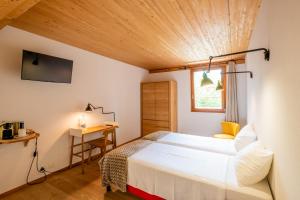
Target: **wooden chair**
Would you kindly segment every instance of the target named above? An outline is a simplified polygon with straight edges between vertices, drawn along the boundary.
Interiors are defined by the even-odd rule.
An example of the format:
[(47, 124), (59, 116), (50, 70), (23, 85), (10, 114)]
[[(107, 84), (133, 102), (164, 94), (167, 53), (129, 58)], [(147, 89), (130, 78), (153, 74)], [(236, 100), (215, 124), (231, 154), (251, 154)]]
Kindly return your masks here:
[[(105, 154), (107, 150), (107, 146), (112, 146), (113, 149), (114, 147), (113, 139), (114, 129), (110, 129), (112, 130), (107, 130), (103, 132), (104, 137), (97, 139), (86, 142), (90, 145), (89, 154), (88, 162), (90, 162), (91, 158), (92, 150), (96, 148), (99, 148), (101, 152), (100, 156), (103, 157)], [(109, 139), (109, 135), (111, 135), (111, 140)]]

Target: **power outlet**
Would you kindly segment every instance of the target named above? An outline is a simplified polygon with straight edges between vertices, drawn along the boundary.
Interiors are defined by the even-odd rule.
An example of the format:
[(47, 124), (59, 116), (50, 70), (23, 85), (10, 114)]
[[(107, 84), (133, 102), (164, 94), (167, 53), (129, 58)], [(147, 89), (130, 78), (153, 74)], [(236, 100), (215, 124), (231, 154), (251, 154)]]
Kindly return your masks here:
[(55, 166), (54, 163), (46, 163), (48, 164), (44, 165), (44, 167), (46, 170), (50, 170), (51, 172), (51, 168), (52, 170)]
[(40, 172), (45, 172), (47, 170), (43, 167), (41, 167), (40, 170)]

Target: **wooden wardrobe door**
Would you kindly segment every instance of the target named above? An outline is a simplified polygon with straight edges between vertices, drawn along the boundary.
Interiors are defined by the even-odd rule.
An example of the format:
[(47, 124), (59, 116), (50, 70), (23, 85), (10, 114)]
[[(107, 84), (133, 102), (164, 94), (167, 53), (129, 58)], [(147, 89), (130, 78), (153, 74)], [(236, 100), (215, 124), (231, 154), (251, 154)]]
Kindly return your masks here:
[(156, 131), (165, 130), (165, 131), (170, 130), (169, 126), (169, 122), (167, 121), (150, 120), (142, 120), (143, 123), (142, 128), (142, 134), (143, 136)]
[(156, 83), (155, 84), (155, 120), (169, 121), (169, 82), (158, 82)]
[(155, 118), (155, 83), (143, 83), (142, 86), (141, 91), (142, 89), (142, 119), (147, 119), (154, 120)]

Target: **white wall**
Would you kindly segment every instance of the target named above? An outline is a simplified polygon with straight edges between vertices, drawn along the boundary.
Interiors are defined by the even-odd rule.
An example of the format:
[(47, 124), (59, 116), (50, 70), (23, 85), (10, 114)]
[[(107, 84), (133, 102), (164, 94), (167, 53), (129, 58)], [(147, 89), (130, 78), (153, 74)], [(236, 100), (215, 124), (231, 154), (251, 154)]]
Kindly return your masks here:
[[(215, 113), (195, 112), (191, 112), (191, 98), (190, 75), (190, 70), (183, 71), (179, 71), (149, 74), (146, 79), (148, 81), (176, 80), (178, 87), (178, 131), (180, 132), (206, 136), (211, 136), (214, 134), (219, 133), (221, 129), (220, 122), (225, 119), (224, 113)], [(242, 74), (238, 76), (238, 91), (239, 111), (241, 126), (245, 125), (246, 121), (246, 75)], [(245, 70), (245, 65), (238, 65), (237, 70)]]
[[(67, 132), (69, 127), (77, 126), (79, 116), (88, 102), (104, 107), (106, 111), (115, 111), (117, 120), (120, 124), (117, 134), (117, 143), (120, 144), (140, 136), (140, 83), (148, 71), (98, 55), (42, 37), (10, 27), (6, 27), (0, 31), (0, 89), (1, 93), (0, 102), (0, 120), (24, 120), (27, 127), (32, 128), (41, 134), (39, 141), (40, 163), (50, 171), (54, 171), (67, 166), (69, 161), (70, 139)], [(41, 82), (25, 81), (20, 78), (22, 54), (22, 49), (38, 52), (73, 60), (74, 62), (72, 84), (62, 84)], [(34, 146), (33, 140), (26, 148), (22, 143), (6, 145), (0, 145), (0, 194), (25, 183), (26, 176)], [(95, 115), (98, 121), (104, 120), (102, 116), (94, 114), (86, 116), (89, 124), (96, 123)], [(38, 177), (34, 173), (32, 177)]]
[(271, 49), (271, 59), (269, 63), (264, 61), (262, 52), (249, 54), (247, 58), (247, 67), (254, 72), (254, 80), (248, 80), (248, 121), (254, 123), (259, 138), (266, 146), (274, 151), (274, 159), (272, 171), (270, 178), (273, 191), (277, 200), (292, 200), (299, 199), (300, 193), (300, 156), (300, 122), (300, 77), (299, 57), (300, 47), (300, 14), (299, 10), (300, 6), (300, 1), (296, 0), (264, 0), (257, 21), (256, 26), (253, 32), (249, 48), (267, 47)]

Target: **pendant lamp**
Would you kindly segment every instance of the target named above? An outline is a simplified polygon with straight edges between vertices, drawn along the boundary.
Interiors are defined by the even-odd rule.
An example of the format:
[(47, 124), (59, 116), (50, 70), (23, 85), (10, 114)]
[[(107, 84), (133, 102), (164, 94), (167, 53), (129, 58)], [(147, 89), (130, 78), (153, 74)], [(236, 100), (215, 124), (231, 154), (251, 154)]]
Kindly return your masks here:
[(218, 91), (219, 90), (223, 90), (223, 87), (219, 79), (216, 89)]
[(203, 76), (201, 82), (201, 86), (205, 86), (213, 84), (213, 81), (209, 78), (208, 77), (206, 72), (203, 72)]

